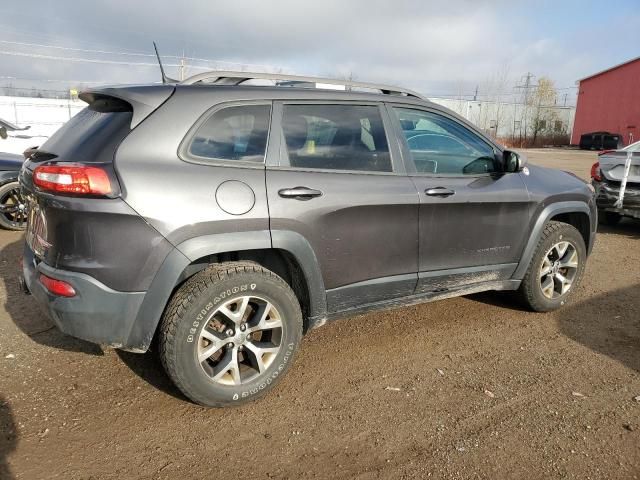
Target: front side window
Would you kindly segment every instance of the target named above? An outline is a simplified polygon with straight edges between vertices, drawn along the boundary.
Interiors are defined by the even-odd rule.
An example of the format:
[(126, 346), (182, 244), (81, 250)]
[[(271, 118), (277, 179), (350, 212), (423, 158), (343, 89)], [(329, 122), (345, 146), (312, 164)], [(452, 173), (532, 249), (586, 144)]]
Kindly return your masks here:
[(270, 110), (270, 105), (244, 105), (223, 108), (212, 114), (197, 130), (190, 142), (188, 149), (188, 155), (201, 159), (259, 162), (264, 161), (269, 126)]
[(283, 130), (289, 158), (289, 162), (292, 167), (319, 169), (359, 171), (392, 172), (392, 165), (380, 111), (377, 106), (337, 105), (299, 105), (284, 105), (283, 120)]
[(495, 157), (493, 148), (478, 136), (457, 122), (442, 115), (419, 110), (404, 108), (393, 108), (400, 123), (415, 170), (419, 173), (450, 175), (474, 175), (498, 172), (502, 169)]

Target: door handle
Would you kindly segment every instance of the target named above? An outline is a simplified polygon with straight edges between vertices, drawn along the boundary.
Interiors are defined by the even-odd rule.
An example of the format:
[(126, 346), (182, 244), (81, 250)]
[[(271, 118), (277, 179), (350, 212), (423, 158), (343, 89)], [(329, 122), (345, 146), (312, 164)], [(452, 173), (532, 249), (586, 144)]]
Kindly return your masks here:
[(318, 197), (322, 195), (322, 191), (313, 189), (306, 187), (300, 187), (289, 188), (285, 188), (278, 191), (279, 196), (286, 198), (292, 198), (300, 200), (308, 200), (315, 197)]
[(432, 187), (434, 188), (429, 188), (424, 191), (427, 196), (446, 197), (450, 196), (455, 194), (455, 190), (444, 187)]

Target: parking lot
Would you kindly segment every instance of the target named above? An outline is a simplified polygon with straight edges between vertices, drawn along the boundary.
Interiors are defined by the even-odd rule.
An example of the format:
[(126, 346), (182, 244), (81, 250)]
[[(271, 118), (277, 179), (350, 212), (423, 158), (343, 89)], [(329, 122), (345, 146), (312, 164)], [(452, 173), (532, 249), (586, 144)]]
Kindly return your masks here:
[[(234, 409), (205, 409), (188, 402), (167, 379), (153, 353), (141, 355), (106, 349), (67, 337), (52, 327), (27, 296), (20, 292), (17, 281), (23, 235), (0, 230), (0, 479), (179, 478), (484, 478), (638, 478), (640, 471), (640, 221), (625, 220), (616, 228), (602, 227), (584, 278), (570, 305), (556, 312), (541, 315), (523, 310), (507, 293), (485, 293), (342, 320), (313, 331), (305, 339), (294, 366), (275, 391), (262, 400)], [(586, 179), (596, 153), (547, 149), (525, 151), (531, 163), (569, 170)]]

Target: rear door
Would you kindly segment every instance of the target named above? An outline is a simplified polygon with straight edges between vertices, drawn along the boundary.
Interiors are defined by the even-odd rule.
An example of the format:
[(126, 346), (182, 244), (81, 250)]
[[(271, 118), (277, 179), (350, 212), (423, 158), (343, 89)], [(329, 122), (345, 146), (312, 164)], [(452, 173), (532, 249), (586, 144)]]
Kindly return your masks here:
[(416, 293), (430, 292), (483, 281), (508, 279), (515, 269), (526, 238), (529, 221), (529, 195), (519, 173), (503, 173), (498, 151), (467, 126), (452, 116), (440, 111), (398, 105), (389, 107), (389, 113), (401, 138), (403, 157), (407, 160), (406, 167), (420, 194), (419, 232), (419, 281)]
[(412, 294), (417, 281), (418, 259), (418, 196), (414, 184), (406, 175), (400, 160), (397, 142), (388, 139), (389, 122), (384, 108), (377, 103), (323, 102), (275, 102), (266, 177), (271, 229), (296, 232), (311, 246), (318, 260), (327, 293), (328, 310), (335, 312), (359, 305)]

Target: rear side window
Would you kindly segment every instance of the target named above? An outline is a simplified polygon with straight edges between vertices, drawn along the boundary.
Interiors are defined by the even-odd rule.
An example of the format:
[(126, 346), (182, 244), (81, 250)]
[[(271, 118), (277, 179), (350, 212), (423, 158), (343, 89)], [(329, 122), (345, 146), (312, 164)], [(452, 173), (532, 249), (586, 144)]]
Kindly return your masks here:
[(109, 98), (97, 100), (74, 116), (58, 130), (40, 147), (40, 151), (54, 154), (61, 160), (79, 162), (93, 162), (108, 163), (112, 162), (117, 147), (130, 132), (130, 126), (133, 114), (130, 106), (124, 102)]
[(403, 132), (409, 152), (417, 173), (451, 175), (474, 175), (499, 172), (501, 167), (495, 156), (493, 148), (474, 133), (459, 123), (447, 117), (434, 113), (418, 110), (403, 108), (394, 108)]
[(258, 163), (264, 161), (269, 126), (270, 110), (270, 105), (243, 105), (227, 107), (216, 111), (198, 128), (188, 147), (188, 152), (191, 156), (203, 159), (241, 161)]
[(386, 137), (380, 112), (378, 106), (336, 105), (299, 105), (284, 105), (283, 120), (283, 130), (289, 157), (289, 162), (292, 167), (319, 169), (359, 171), (392, 172), (391, 161)]

